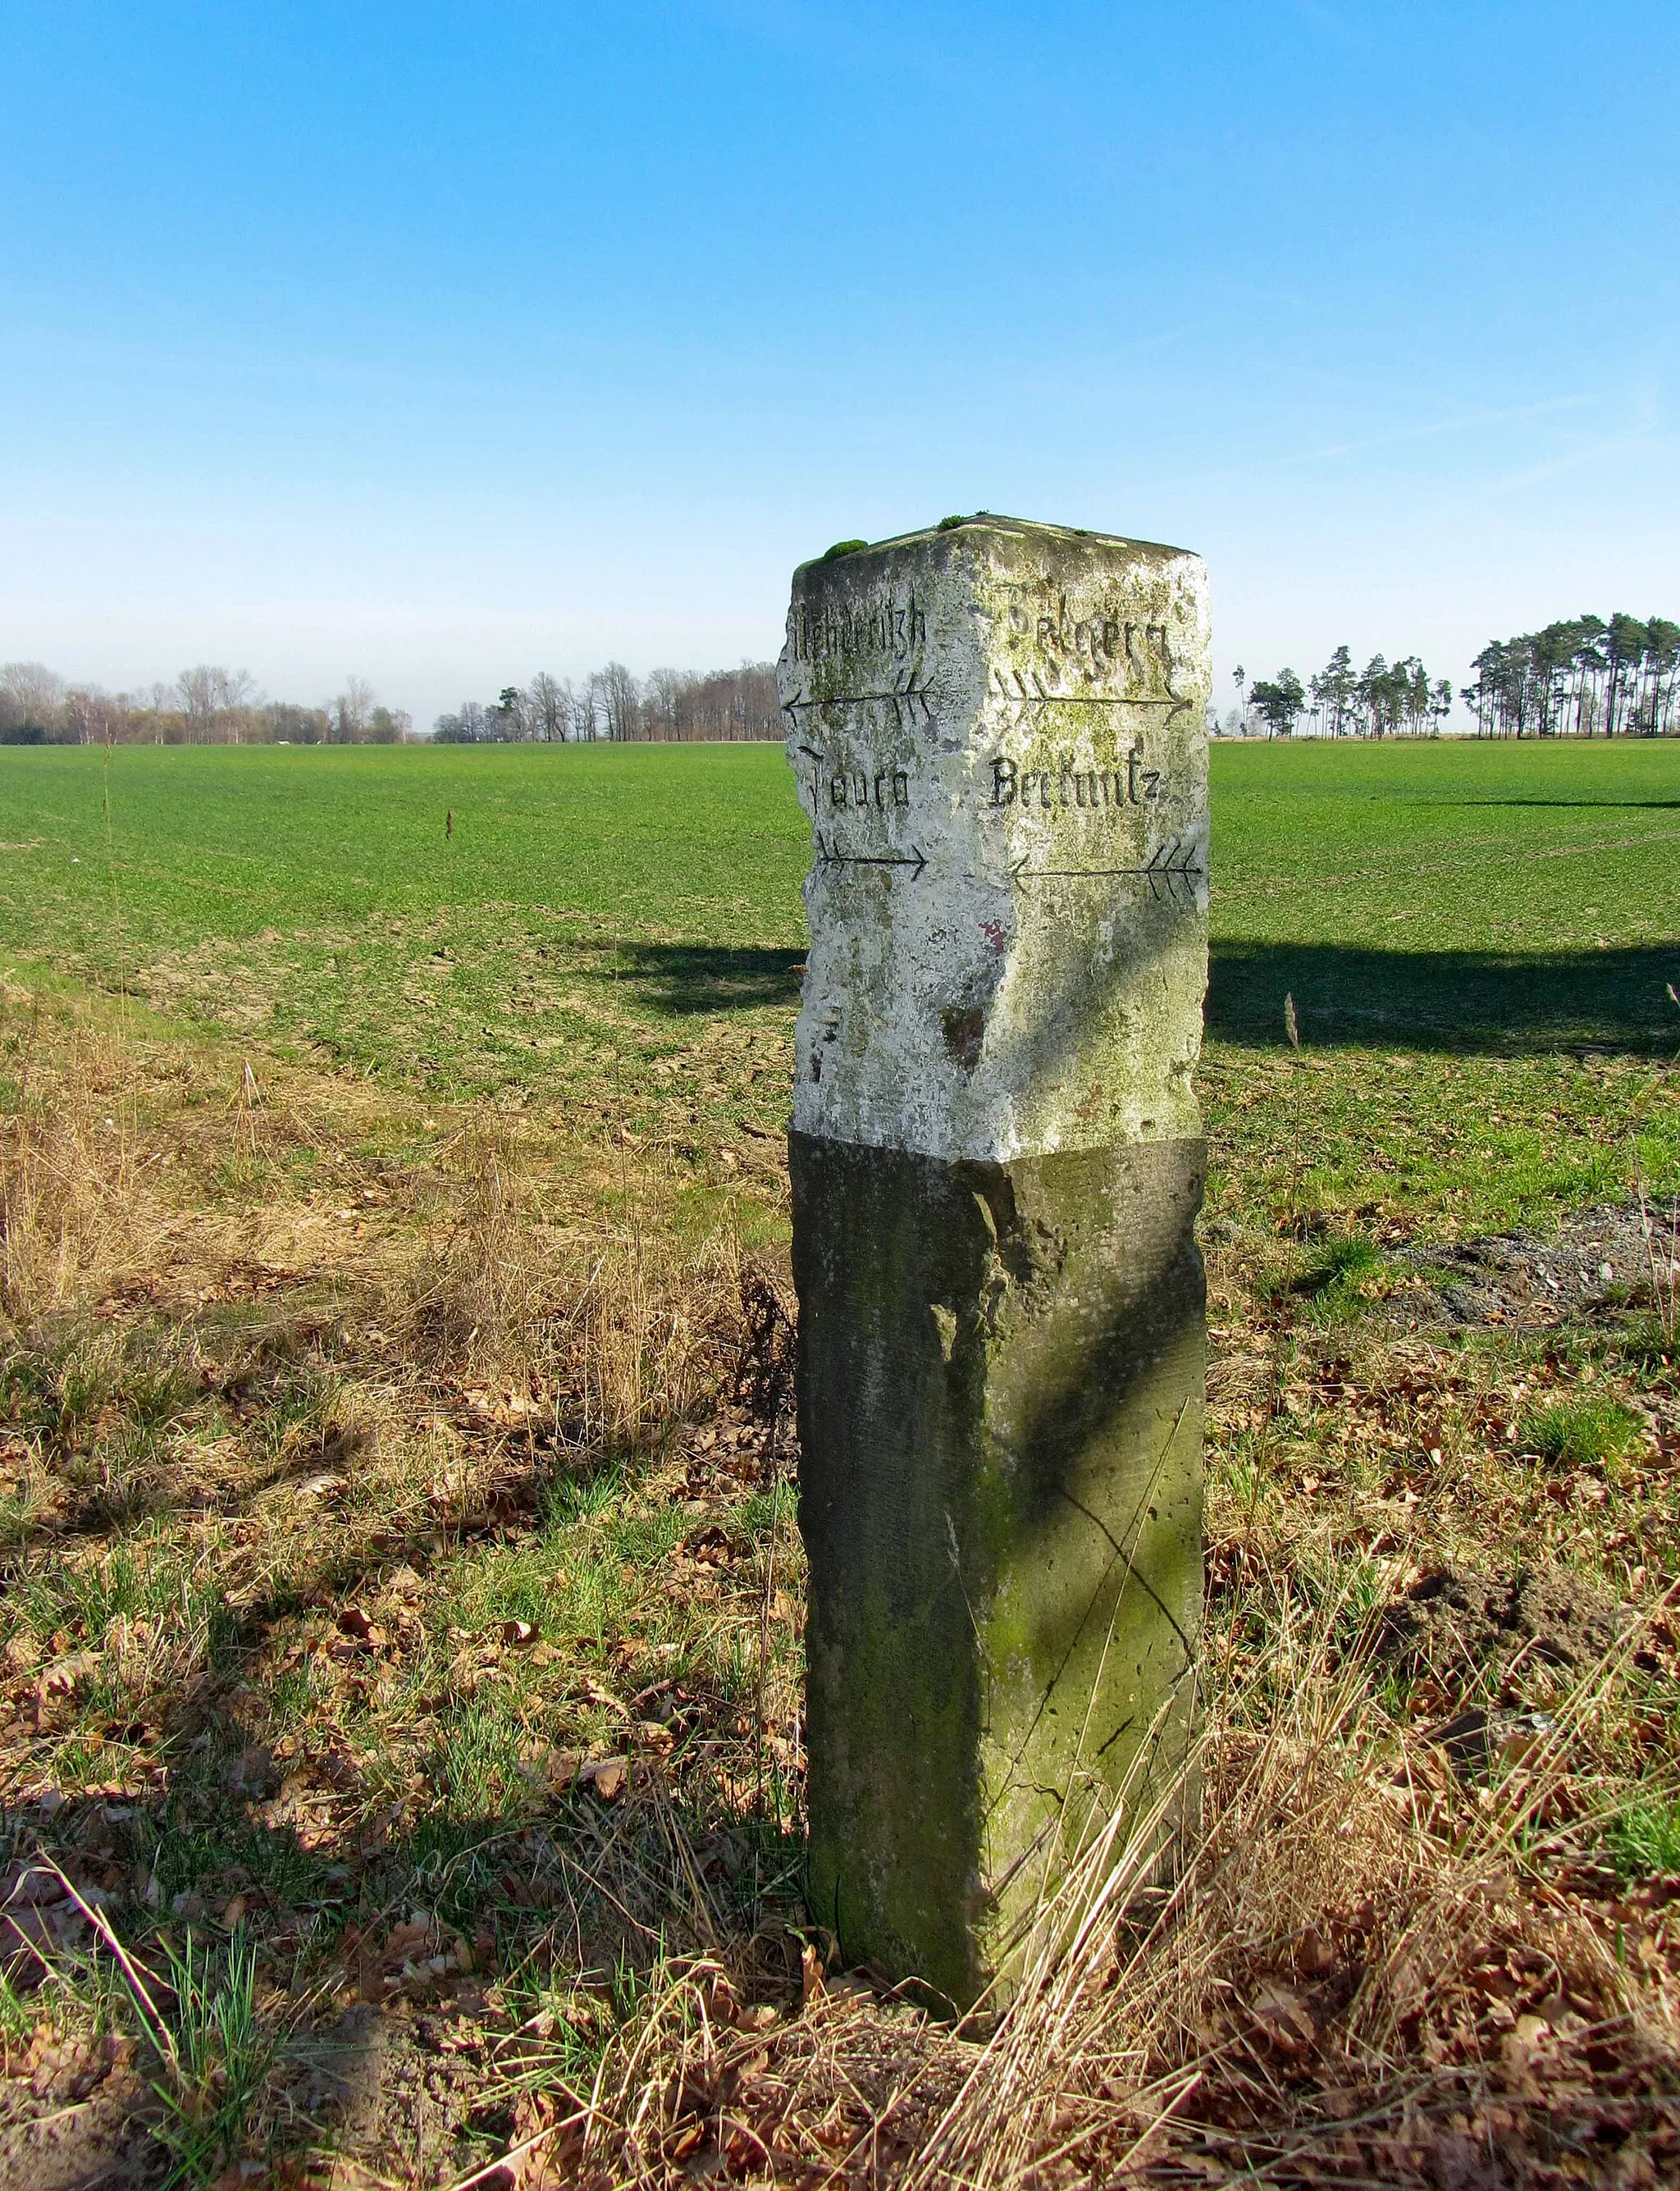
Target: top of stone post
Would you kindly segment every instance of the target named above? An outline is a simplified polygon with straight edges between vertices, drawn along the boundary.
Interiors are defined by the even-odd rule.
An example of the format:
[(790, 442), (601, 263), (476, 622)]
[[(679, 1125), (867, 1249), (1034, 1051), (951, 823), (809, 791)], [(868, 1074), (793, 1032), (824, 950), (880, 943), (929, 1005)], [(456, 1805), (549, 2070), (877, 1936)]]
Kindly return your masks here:
[(796, 569), (778, 679), (791, 763), (813, 828), (816, 857), (805, 891), (812, 942), (796, 1040), (795, 1130), (948, 1158), (1011, 1158), (1141, 1140), (1189, 1138), (1199, 1130), (1192, 1079), (1200, 1039), (1207, 908), (1206, 704), (1210, 694), (1208, 585), (1200, 559), (1175, 548), (983, 514), (872, 545), (849, 543)]

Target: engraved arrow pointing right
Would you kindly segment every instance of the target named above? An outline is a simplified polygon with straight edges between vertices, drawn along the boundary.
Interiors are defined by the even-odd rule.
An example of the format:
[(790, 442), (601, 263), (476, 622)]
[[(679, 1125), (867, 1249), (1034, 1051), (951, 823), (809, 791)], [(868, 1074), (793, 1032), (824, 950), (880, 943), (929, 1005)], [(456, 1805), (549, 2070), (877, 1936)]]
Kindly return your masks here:
[(830, 851), (819, 836), (817, 840), (819, 864), (872, 866), (888, 868), (909, 868), (913, 872), (913, 879), (919, 879), (929, 862), (919, 847), (913, 846), (907, 856), (867, 856), (850, 855)]

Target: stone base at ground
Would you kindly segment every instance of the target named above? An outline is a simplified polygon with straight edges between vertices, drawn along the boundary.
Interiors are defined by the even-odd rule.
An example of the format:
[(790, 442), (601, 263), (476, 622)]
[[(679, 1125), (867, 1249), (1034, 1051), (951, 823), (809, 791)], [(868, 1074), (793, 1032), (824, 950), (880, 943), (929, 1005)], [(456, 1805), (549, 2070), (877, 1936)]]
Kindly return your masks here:
[(794, 1134), (790, 1151), (800, 1333), (800, 1523), (811, 1563), (808, 1669), (812, 1910), (852, 1960), (873, 1959), (965, 2006), (1007, 1965), (1013, 1938), (1091, 1817), (1092, 1790), (1133, 1780), (1140, 1807), (1178, 1770), (1192, 1723), (1201, 1602), (1201, 1455), (1204, 1342), (1204, 1278), (1193, 1231), (1205, 1166), (1200, 1141), (1159, 1141), (999, 1163), (943, 1159)]

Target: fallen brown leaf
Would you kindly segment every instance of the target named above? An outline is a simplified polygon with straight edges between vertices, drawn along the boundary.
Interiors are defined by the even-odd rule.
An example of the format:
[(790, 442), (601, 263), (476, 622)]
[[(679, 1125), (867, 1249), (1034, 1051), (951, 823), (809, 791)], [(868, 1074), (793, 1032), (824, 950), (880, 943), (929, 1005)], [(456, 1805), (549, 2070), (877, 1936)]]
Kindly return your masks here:
[(1298, 2052), (1313, 2043), (1317, 2034), (1313, 2019), (1298, 1996), (1280, 1984), (1263, 1985), (1250, 2003), (1251, 2012), (1266, 2031), (1268, 2037), (1288, 2052)]
[(629, 1759), (622, 1754), (589, 1761), (584, 1766), (578, 1777), (581, 1784), (586, 1786), (604, 1801), (613, 1801), (623, 1790), (628, 1777)]

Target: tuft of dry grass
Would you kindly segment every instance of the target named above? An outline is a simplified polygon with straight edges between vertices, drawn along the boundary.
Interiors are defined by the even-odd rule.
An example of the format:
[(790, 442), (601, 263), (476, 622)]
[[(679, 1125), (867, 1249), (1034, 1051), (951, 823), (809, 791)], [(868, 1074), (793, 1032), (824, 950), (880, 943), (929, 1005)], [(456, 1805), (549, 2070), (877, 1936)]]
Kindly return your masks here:
[(555, 1437), (578, 1454), (635, 1450), (692, 1413), (717, 1377), (717, 1339), (739, 1284), (739, 1246), (726, 1230), (711, 1234), (696, 1252), (639, 1223), (581, 1230), (546, 1204), (517, 1122), (491, 1112), (471, 1114), (444, 1155), (453, 1161), (443, 1198), (443, 1238), (423, 1249), (413, 1283), (414, 1333), (423, 1356), (436, 1371), (484, 1384), (544, 1387), (555, 1395)]
[(531, 1183), (524, 1173), (518, 1146), (510, 1124), (492, 1113), (469, 1119), (448, 1153), (456, 1159), (457, 1187), (450, 1228), (440, 1248), (428, 1255), (416, 1279), (416, 1334), (439, 1361), (490, 1376), (529, 1371), (540, 1336), (544, 1284)]
[(30, 1327), (99, 1285), (145, 1221), (145, 1198), (122, 1119), (124, 1084), (120, 1049), (115, 1043), (78, 1030), (65, 1051), (43, 1036), (40, 1008), (31, 1006), (10, 1045), (16, 1093), (0, 1114), (0, 1317), (14, 1327)]

